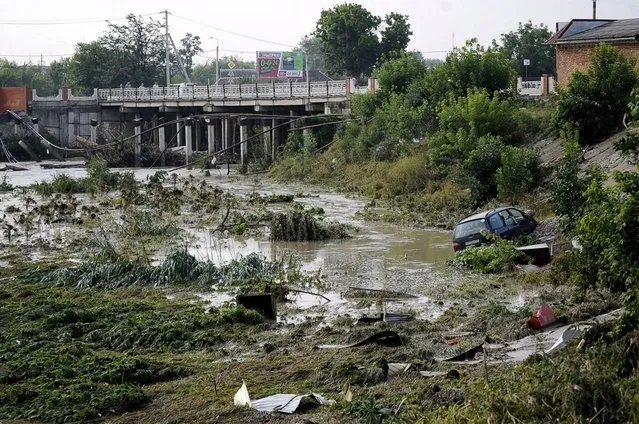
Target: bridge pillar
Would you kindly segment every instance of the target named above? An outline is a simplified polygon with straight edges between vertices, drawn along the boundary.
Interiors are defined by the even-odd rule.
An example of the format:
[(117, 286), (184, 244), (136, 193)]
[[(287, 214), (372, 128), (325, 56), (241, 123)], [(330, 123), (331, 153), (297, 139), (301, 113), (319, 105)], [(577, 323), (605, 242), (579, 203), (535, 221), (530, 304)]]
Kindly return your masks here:
[(215, 143), (216, 127), (215, 122), (212, 118), (208, 118), (206, 119), (207, 123), (207, 134), (208, 148), (207, 150), (209, 155), (215, 153), (216, 148)]
[(196, 119), (194, 123), (195, 135), (195, 150), (198, 151), (203, 151), (202, 144), (202, 127), (201, 123), (199, 119)]
[(222, 121), (218, 119), (217, 119), (213, 121), (214, 125), (215, 132), (214, 135), (214, 151), (218, 151), (222, 149)]
[(226, 150), (228, 147), (228, 119), (222, 119), (221, 123), (222, 127), (221, 141), (222, 145), (222, 150)]
[(180, 131), (183, 126), (183, 122), (179, 120), (183, 117), (182, 116), (181, 113), (177, 112), (176, 115), (176, 121), (177, 119), (176, 126), (176, 146), (180, 146), (182, 145), (181, 141), (182, 137), (182, 135)]
[(185, 123), (184, 129), (185, 131), (185, 158), (188, 169), (192, 169), (190, 164), (192, 156), (192, 138), (193, 122), (192, 118), (188, 118)]
[(271, 132), (272, 136), (271, 151), (271, 158), (275, 161), (277, 152), (281, 143), (281, 133), (282, 128), (277, 127), (279, 122), (281, 122), (276, 119), (272, 119), (272, 128)]
[(164, 119), (161, 116), (158, 120), (159, 127), (158, 128), (158, 145), (160, 153), (160, 163), (163, 168), (165, 165), (165, 156), (164, 152), (166, 148), (165, 131), (165, 127), (163, 124)]
[(134, 162), (135, 162), (134, 166), (138, 168), (141, 166), (141, 130), (142, 120), (139, 114), (136, 114), (136, 118), (134, 120), (134, 131), (135, 135), (134, 146)]
[(264, 154), (268, 157), (272, 159), (272, 148), (273, 132), (271, 124), (271, 120), (262, 121), (264, 122), (262, 128), (264, 132), (263, 137), (263, 142)]
[(240, 162), (243, 168), (246, 164), (248, 153), (248, 142), (246, 141), (247, 137), (248, 129), (246, 125), (240, 125)]

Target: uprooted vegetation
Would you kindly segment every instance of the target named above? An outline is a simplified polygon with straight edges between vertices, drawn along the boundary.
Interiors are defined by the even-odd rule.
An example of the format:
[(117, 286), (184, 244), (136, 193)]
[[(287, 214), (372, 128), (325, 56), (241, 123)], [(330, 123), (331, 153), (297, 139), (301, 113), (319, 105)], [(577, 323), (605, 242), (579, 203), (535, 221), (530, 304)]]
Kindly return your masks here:
[(318, 241), (330, 239), (342, 239), (351, 237), (347, 231), (349, 227), (343, 224), (336, 222), (323, 222), (318, 220), (308, 212), (304, 211), (294, 211), (287, 213), (280, 213), (273, 216), (270, 225), (270, 236), (271, 240), (291, 241)]

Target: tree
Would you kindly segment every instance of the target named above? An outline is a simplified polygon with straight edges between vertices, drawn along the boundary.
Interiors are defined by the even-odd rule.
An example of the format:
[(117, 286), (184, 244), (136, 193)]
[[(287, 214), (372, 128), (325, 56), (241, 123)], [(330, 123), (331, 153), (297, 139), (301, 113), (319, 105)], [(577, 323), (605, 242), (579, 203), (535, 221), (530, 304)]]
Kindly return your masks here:
[(308, 60), (308, 64), (309, 70), (313, 70), (324, 71), (323, 58), (321, 48), (321, 40), (315, 36), (309, 35), (305, 35), (302, 39), (298, 44), (295, 50), (299, 50), (303, 52), (307, 55)]
[(382, 58), (386, 59), (386, 60), (400, 57), (405, 50), (413, 33), (410, 29), (410, 25), (408, 22), (408, 16), (393, 12), (385, 16), (384, 23), (384, 28), (381, 32), (381, 46)]
[(590, 65), (586, 72), (576, 71), (572, 74), (566, 87), (559, 86), (557, 90), (558, 96), (553, 118), (553, 124), (557, 133), (568, 125), (573, 126), (581, 136), (580, 142), (590, 143), (608, 135), (621, 128), (623, 116), (627, 110), (632, 89), (636, 86), (639, 81), (638, 75), (634, 68), (635, 60), (626, 58), (618, 48), (602, 43), (591, 52), (590, 59)]
[(203, 52), (201, 45), (201, 41), (199, 36), (194, 36), (190, 33), (187, 33), (180, 41), (181, 46), (179, 50), (179, 54), (180, 54), (187, 72), (190, 74), (193, 68), (193, 57)]
[(322, 11), (313, 35), (319, 39), (325, 69), (331, 76), (356, 76), (369, 75), (375, 64), (383, 57), (398, 56), (407, 46), (411, 32), (406, 16), (395, 13), (388, 14), (384, 21), (385, 25), (381, 32), (382, 39), (380, 42), (379, 29), (382, 19), (372, 14), (359, 4), (345, 3)]
[(75, 52), (69, 61), (68, 66), (68, 78), (69, 82), (72, 87), (81, 91), (88, 92), (94, 88), (105, 87), (111, 87), (128, 80), (128, 73), (122, 70), (123, 64), (123, 58), (119, 57), (110, 49), (98, 41), (94, 41), (89, 43), (78, 43), (75, 48)]
[[(516, 62), (517, 71), (520, 76), (528, 75), (530, 77), (539, 77), (543, 74), (553, 74), (555, 69), (555, 50), (554, 46), (543, 44), (553, 35), (544, 24), (536, 26), (530, 21), (524, 24), (520, 23), (517, 31), (512, 31), (506, 34), (502, 34), (501, 38), (502, 48), (506, 56)], [(524, 58), (530, 60), (530, 64), (527, 70), (523, 63)]]
[(456, 49), (447, 56), (446, 61), (428, 74), (427, 95), (434, 103), (448, 98), (450, 92), (456, 97), (465, 96), (469, 89), (479, 88), (484, 89), (490, 96), (497, 92), (513, 88), (516, 76), (516, 71), (511, 61), (498, 49), (492, 47), (486, 48), (478, 44), (476, 38), (467, 41), (463, 47)]
[(129, 13), (126, 24), (120, 25), (109, 23), (107, 32), (98, 40), (101, 46), (110, 51), (120, 68), (114, 79), (116, 84), (129, 82), (134, 85), (142, 84), (149, 85), (163, 79), (164, 74), (165, 46), (164, 36), (161, 30), (163, 26), (161, 22), (150, 19), (146, 21)]
[(426, 71), (426, 67), (420, 55), (413, 53), (404, 53), (396, 59), (387, 61), (382, 64), (377, 75), (381, 89), (390, 93), (404, 93), (412, 82), (422, 76)]

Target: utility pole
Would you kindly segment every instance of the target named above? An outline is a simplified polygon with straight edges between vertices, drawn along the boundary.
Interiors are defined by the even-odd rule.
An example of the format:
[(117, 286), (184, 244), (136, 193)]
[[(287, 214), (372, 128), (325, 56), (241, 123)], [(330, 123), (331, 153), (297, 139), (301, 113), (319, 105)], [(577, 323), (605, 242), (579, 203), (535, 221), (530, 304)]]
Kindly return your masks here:
[(596, 20), (596, 0), (593, 0), (593, 20)]
[(164, 13), (165, 15), (165, 57), (166, 79), (166, 88), (170, 87), (170, 55), (169, 40), (168, 17), (168, 10), (165, 9)]

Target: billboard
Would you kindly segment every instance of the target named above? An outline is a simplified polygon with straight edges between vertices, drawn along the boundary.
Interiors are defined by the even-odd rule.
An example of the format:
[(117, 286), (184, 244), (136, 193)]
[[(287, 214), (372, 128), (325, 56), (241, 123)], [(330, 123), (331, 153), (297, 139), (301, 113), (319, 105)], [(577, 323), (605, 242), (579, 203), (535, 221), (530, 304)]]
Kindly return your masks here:
[(303, 78), (304, 66), (304, 57), (302, 52), (259, 52), (258, 50), (256, 63), (258, 79), (298, 78)]

